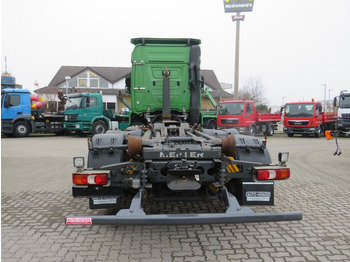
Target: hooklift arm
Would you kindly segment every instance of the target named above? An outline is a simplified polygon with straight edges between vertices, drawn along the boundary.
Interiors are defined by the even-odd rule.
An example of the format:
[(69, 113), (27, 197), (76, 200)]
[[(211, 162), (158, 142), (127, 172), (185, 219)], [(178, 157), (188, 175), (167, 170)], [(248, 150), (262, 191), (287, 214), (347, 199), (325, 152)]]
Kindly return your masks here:
[(206, 88), (205, 91), (205, 92), (206, 95), (215, 109), (217, 106), (217, 104), (215, 100), (210, 93), (210, 92), (209, 88)]
[(196, 224), (208, 224), (231, 223), (265, 222), (270, 221), (279, 221), (302, 220), (302, 212), (289, 212), (267, 213), (255, 213), (251, 208), (245, 207), (241, 207), (235, 197), (229, 193), (225, 187), (223, 187), (222, 192), (224, 198), (227, 205), (227, 209), (225, 213), (208, 213), (176, 214), (166, 214), (148, 215), (143, 211), (142, 202), (145, 192), (142, 188), (134, 197), (129, 209), (122, 209), (115, 215), (89, 216), (67, 216), (65, 219), (66, 224), (111, 225), (152, 225), (156, 224), (169, 225), (174, 225), (181, 224), (185, 225)]

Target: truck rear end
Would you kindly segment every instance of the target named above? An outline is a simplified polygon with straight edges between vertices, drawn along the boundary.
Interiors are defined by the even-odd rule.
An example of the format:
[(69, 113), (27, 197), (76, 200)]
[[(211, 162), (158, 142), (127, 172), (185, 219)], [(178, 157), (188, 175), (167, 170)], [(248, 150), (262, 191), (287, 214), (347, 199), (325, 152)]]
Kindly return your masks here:
[[(202, 85), (200, 74), (200, 41), (195, 39), (150, 39), (138, 38), (131, 41), (135, 46), (132, 56), (133, 67), (128, 88), (131, 95), (132, 107), (132, 125), (125, 130), (109, 131), (105, 134), (98, 134), (89, 139), (87, 167), (83, 157), (73, 158), (77, 171), (72, 174), (73, 185), (72, 190), (74, 197), (89, 199), (90, 209), (102, 208), (119, 209), (115, 215), (90, 216), (66, 216), (66, 224), (191, 224), (227, 223), (290, 220), (299, 220), (302, 216), (300, 212), (266, 213), (256, 213), (250, 208), (239, 205), (274, 205), (274, 180), (290, 178), (290, 170), (286, 165), (289, 153), (280, 153), (280, 165), (272, 164), (265, 142), (258, 138), (240, 135), (235, 129), (216, 130), (202, 128), (200, 124), (200, 97)], [(204, 200), (212, 198), (220, 199), (227, 209), (224, 213), (157, 214), (147, 214), (144, 207), (155, 199), (172, 200)], [(132, 197), (129, 208), (122, 209), (121, 204), (128, 196)]]

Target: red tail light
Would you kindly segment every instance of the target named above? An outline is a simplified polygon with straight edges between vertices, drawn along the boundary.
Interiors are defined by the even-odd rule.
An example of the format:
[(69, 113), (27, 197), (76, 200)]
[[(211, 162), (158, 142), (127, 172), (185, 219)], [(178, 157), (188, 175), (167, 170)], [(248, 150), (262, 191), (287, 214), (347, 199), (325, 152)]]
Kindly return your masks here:
[(85, 174), (73, 173), (73, 183), (77, 185), (106, 185), (107, 183), (107, 174)]
[(290, 177), (290, 169), (288, 168), (281, 168), (279, 169), (261, 169), (257, 170), (257, 179), (260, 180), (268, 180), (281, 179), (285, 179)]

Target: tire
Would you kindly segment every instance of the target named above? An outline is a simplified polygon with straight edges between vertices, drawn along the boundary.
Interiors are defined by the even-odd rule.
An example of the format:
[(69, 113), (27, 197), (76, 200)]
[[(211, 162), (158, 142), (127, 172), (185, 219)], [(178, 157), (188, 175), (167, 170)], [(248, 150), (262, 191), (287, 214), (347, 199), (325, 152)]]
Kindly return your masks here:
[(253, 123), (249, 128), (248, 130), (248, 134), (252, 136), (255, 136), (256, 134), (256, 127)]
[(273, 124), (268, 124), (265, 132), (265, 135), (269, 136), (273, 136), (274, 134), (274, 128)]
[(63, 131), (55, 132), (54, 131), (55, 135), (59, 136), (63, 136), (66, 135), (66, 131), (64, 129)]
[(24, 122), (18, 122), (14, 124), (13, 129), (13, 135), (16, 137), (26, 137), (28, 136), (30, 132), (28, 124)]
[(214, 120), (210, 120), (207, 124), (207, 128), (210, 129), (216, 129), (217, 127), (216, 121)]
[(288, 133), (288, 135), (287, 133), (288, 137), (293, 137), (295, 135), (292, 133)]
[(100, 120), (98, 120), (94, 122), (92, 130), (92, 135), (100, 134), (108, 132), (107, 131), (107, 126), (105, 122)]
[(318, 129), (315, 134), (315, 137), (320, 138), (322, 136), (323, 130), (322, 126), (319, 126)]

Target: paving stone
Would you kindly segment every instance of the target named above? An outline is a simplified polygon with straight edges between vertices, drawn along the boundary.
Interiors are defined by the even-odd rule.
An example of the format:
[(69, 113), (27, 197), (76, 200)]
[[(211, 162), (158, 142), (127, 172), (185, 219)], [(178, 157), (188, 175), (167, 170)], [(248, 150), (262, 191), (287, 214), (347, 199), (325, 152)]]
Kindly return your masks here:
[[(252, 207), (259, 212), (272, 212), (302, 210), (304, 220), (298, 221), (206, 225), (190, 225), (110, 226), (68, 226), (64, 224), (64, 215), (97, 215), (106, 214), (105, 210), (89, 210), (87, 199), (72, 199), (71, 188), (72, 157), (78, 155), (86, 155), (86, 139), (75, 137), (64, 137), (46, 136), (21, 139), (2, 139), (2, 168), (1, 257), (4, 262), (31, 261), (42, 262), (59, 261), (135, 261), (139, 262), (178, 261), (248, 261), (255, 262), (264, 261), (283, 262), (306, 261), (350, 261), (350, 217), (346, 212), (350, 207), (348, 166), (350, 151), (350, 139), (338, 139), (344, 151), (341, 157), (330, 158), (328, 152), (333, 151), (333, 146), (325, 141), (312, 138), (299, 138), (275, 137), (269, 138), (269, 146), (271, 157), (281, 151), (290, 151), (290, 160), (288, 164), (292, 169), (291, 179), (284, 181), (275, 181), (275, 207)], [(174, 213), (180, 210), (201, 211), (223, 209), (217, 201), (208, 201), (209, 208), (201, 203), (183, 202), (179, 203), (157, 203), (148, 210)], [(34, 154), (32, 148), (39, 147)]]

